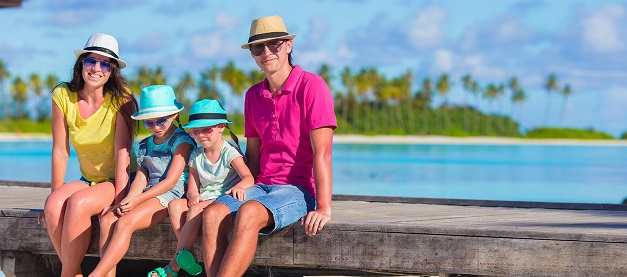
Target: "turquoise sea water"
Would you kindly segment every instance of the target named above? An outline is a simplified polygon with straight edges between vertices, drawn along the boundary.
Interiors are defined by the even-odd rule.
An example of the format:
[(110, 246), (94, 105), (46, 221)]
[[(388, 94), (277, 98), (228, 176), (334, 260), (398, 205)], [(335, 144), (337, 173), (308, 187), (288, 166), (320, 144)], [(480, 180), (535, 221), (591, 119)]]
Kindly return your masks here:
[[(594, 203), (620, 203), (627, 195), (627, 146), (567, 146), (545, 145), (470, 145), (430, 144), (400, 145), (364, 144), (335, 144), (333, 150), (334, 194), (343, 194), (470, 199)], [(49, 181), (51, 141), (35, 142), (0, 142), (0, 179), (9, 180)], [(67, 172), (76, 179), (81, 175), (73, 152)]]

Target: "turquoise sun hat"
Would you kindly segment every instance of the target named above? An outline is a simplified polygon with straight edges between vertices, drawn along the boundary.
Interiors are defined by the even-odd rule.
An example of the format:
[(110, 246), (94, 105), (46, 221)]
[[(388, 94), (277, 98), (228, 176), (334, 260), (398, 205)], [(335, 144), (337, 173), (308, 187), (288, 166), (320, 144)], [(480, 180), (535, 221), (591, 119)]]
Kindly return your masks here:
[(165, 85), (154, 85), (143, 88), (141, 92), (139, 107), (139, 111), (130, 117), (136, 120), (140, 120), (163, 117), (177, 113), (184, 109), (184, 104), (177, 101), (172, 87)]
[(223, 123), (232, 124), (232, 122), (227, 120), (227, 115), (225, 110), (219, 102), (215, 100), (209, 99), (204, 99), (194, 103), (190, 111), (189, 120), (188, 124), (184, 125), (183, 128), (199, 128), (212, 126)]

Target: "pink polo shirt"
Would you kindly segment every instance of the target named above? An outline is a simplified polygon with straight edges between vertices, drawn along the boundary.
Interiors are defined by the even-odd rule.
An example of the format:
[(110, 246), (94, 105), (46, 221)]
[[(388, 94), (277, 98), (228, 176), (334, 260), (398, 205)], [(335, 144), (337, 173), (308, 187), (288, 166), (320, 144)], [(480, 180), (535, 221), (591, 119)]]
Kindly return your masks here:
[(257, 179), (257, 183), (269, 185), (278, 185), (289, 184), (303, 187), (315, 197), (316, 193), (313, 171), (313, 151), (310, 139), (310, 131), (323, 127), (330, 127), (335, 129), (337, 125), (334, 110), (333, 98), (327, 85), (321, 77), (315, 74), (303, 71), (297, 64), (292, 70), (282, 90), (273, 98), (266, 79), (250, 88), (246, 93), (245, 100), (245, 137), (249, 138), (260, 137), (261, 143), (260, 173)]

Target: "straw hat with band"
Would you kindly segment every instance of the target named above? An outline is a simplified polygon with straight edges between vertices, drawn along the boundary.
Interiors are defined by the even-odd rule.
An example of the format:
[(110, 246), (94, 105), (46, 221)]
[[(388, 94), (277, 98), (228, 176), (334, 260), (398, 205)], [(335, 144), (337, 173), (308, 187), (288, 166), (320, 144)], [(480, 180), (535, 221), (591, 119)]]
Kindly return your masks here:
[[(230, 124), (234, 123), (228, 120), (227, 119), (227, 115), (225, 110), (219, 102), (215, 100), (211, 99), (203, 99), (194, 103), (190, 111), (189, 119), (188, 124), (181, 127), (186, 128), (200, 128), (213, 126), (224, 123), (225, 124)], [(232, 139), (237, 145), (239, 148), (239, 141), (228, 126), (226, 127), (229, 131)]]
[(249, 36), (248, 43), (242, 45), (241, 48), (244, 49), (249, 49), (251, 44), (263, 43), (263, 42), (280, 39), (285, 39), (290, 40), (294, 38), (297, 34), (289, 34), (285, 25), (281, 17), (279, 16), (265, 16), (267, 17), (258, 18), (252, 21)]
[(94, 53), (108, 57), (117, 61), (120, 69), (125, 68), (127, 63), (119, 58), (118, 43), (116, 39), (112, 36), (105, 34), (99, 33), (95, 33), (90, 37), (82, 50), (75, 50), (74, 53), (77, 58), (81, 55), (85, 53)]
[(184, 108), (184, 104), (177, 101), (172, 87), (165, 85), (154, 85), (143, 88), (141, 92), (139, 107), (139, 111), (130, 117), (136, 120), (141, 120), (164, 117), (170, 115), (180, 112)]

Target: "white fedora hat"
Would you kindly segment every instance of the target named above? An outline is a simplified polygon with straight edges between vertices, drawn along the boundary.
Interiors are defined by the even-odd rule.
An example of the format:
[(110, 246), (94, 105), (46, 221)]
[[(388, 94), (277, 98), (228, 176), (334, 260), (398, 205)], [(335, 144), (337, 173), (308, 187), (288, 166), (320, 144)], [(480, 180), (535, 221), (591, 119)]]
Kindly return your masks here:
[(297, 34), (289, 34), (285, 25), (281, 17), (279, 16), (268, 16), (260, 18), (254, 19), (251, 24), (249, 35), (248, 43), (241, 46), (242, 49), (249, 49), (251, 44), (261, 43), (267, 41), (279, 39), (286, 39), (290, 40), (294, 38)]
[(75, 50), (74, 53), (77, 58), (82, 54), (87, 53), (94, 53), (108, 57), (114, 59), (118, 62), (120, 70), (126, 66), (126, 62), (125, 62), (119, 58), (118, 43), (114, 37), (110, 35), (99, 33), (94, 33), (88, 40), (83, 49), (79, 50)]

